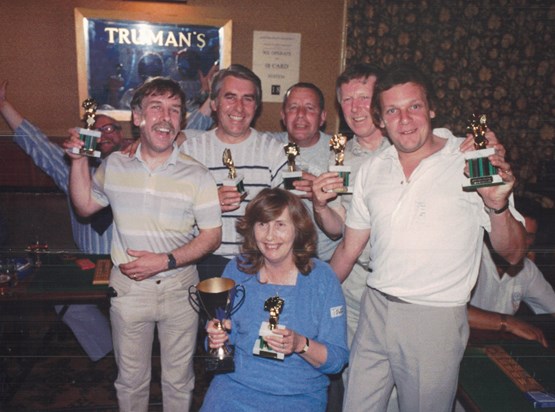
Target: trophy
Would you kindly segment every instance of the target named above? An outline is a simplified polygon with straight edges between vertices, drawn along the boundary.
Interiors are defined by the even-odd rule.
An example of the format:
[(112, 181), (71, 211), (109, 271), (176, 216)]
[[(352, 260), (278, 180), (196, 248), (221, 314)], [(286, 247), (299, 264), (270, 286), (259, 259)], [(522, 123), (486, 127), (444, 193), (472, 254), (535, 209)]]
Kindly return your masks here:
[[(193, 308), (196, 312), (210, 320), (216, 320), (216, 327), (221, 330), (223, 328), (223, 320), (230, 318), (243, 303), (245, 296), (245, 291), (242, 285), (236, 285), (232, 279), (213, 277), (200, 282), (196, 286), (192, 285), (189, 289), (189, 300)], [(210, 349), (208, 355), (204, 361), (204, 367), (206, 371), (218, 373), (230, 372), (234, 371), (234, 351), (233, 346), (226, 342), (222, 347), (215, 349)]]
[(263, 338), (265, 336), (272, 335), (275, 328), (284, 329), (286, 326), (278, 324), (280, 312), (283, 310), (284, 300), (277, 295), (267, 299), (264, 304), (264, 310), (270, 313), (269, 321), (262, 322), (259, 331), (259, 337), (256, 341), (253, 348), (253, 352), (255, 355), (272, 359), (283, 360), (284, 358), (284, 353), (277, 352), (270, 348)]
[(481, 187), (493, 186), (503, 184), (503, 182), (496, 169), (489, 161), (488, 156), (493, 155), (496, 151), (492, 148), (486, 148), (488, 141), (485, 135), (487, 128), (487, 119), (485, 114), (477, 116), (473, 114), (468, 130), (474, 135), (474, 144), (476, 151), (465, 152), (465, 158), (468, 162), (469, 170), (469, 177), (466, 183), (463, 187), (463, 191), (473, 191)]
[(331, 137), (329, 144), (330, 146), (330, 150), (333, 150), (335, 154), (335, 165), (329, 167), (329, 171), (338, 173), (339, 177), (343, 178), (343, 188), (334, 189), (334, 191), (340, 194), (345, 193), (352, 193), (354, 189), (350, 185), (350, 179), (351, 167), (343, 165), (344, 159), (344, 154), (345, 148), (347, 141), (347, 137), (342, 134), (336, 134)]
[(304, 193), (303, 191), (296, 190), (293, 184), (294, 181), (302, 180), (302, 171), (296, 169), (295, 159), (300, 153), (299, 147), (294, 143), (289, 143), (284, 146), (285, 153), (287, 156), (287, 171), (281, 172), (284, 180), (284, 188), (289, 191), (297, 195), (300, 195)]
[(222, 159), (223, 163), (229, 170), (228, 177), (221, 183), (225, 186), (229, 186), (236, 187), (239, 193), (243, 196), (247, 193), (245, 189), (243, 181), (244, 177), (240, 175), (238, 177), (236, 168), (235, 168), (230, 149), (226, 148), (223, 153)]
[(71, 153), (99, 158), (101, 155), (100, 151), (96, 150), (98, 140), (101, 136), (101, 131), (92, 130), (94, 125), (96, 116), (97, 104), (95, 100), (91, 98), (84, 100), (81, 106), (85, 109), (84, 120), (86, 124), (86, 128), (78, 128), (80, 140), (85, 144), (80, 148), (72, 148)]

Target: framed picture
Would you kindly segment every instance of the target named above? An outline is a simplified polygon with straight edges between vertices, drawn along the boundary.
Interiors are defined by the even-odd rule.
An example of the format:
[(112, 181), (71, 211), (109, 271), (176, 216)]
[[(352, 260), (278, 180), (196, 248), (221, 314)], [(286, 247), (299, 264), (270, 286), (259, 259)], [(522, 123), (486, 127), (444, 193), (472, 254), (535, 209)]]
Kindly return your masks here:
[(231, 48), (232, 24), (231, 20), (204, 19), (201, 21), (175, 15), (167, 16), (111, 10), (100, 10), (75, 8), (75, 16), (78, 74), (79, 104), (87, 98), (95, 99), (99, 108), (98, 113), (107, 112), (117, 120), (127, 121), (131, 119), (130, 103), (134, 90), (147, 79), (154, 76), (169, 77), (179, 82), (187, 97), (187, 111), (193, 111), (205, 96), (201, 89), (201, 80), (214, 67), (227, 67), (231, 62)]

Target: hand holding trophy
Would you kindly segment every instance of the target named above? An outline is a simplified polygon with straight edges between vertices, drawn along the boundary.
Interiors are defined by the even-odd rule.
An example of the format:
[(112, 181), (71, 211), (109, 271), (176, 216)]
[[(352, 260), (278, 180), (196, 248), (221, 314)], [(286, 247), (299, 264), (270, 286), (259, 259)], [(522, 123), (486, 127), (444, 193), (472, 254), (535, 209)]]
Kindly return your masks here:
[[(200, 282), (195, 286), (189, 287), (189, 300), (194, 309), (200, 314), (210, 320), (214, 320), (217, 328), (223, 330), (223, 321), (230, 318), (243, 303), (245, 296), (245, 291), (242, 285), (236, 285), (232, 279), (213, 277)], [(231, 345), (226, 343), (218, 349), (210, 349), (209, 353), (205, 360), (204, 364), (205, 370), (217, 373), (231, 372), (235, 369), (233, 357), (234, 351)]]
[(302, 171), (297, 170), (295, 159), (300, 153), (299, 147), (296, 143), (290, 142), (284, 146), (284, 150), (287, 157), (287, 171), (282, 172), (282, 176), (284, 181), (284, 188), (289, 191), (297, 195), (301, 195), (305, 192), (298, 190), (296, 190), (293, 184), (294, 181), (302, 180)]
[(339, 177), (343, 178), (343, 188), (335, 189), (334, 191), (340, 194), (345, 193), (352, 193), (354, 189), (350, 185), (350, 179), (351, 167), (343, 164), (345, 155), (344, 154), (345, 149), (347, 141), (347, 137), (342, 134), (336, 134), (331, 137), (329, 144), (330, 146), (330, 150), (333, 150), (335, 154), (335, 165), (329, 167), (329, 171), (338, 173)]
[(269, 312), (270, 314), (269, 320), (262, 323), (259, 330), (259, 337), (256, 341), (253, 348), (253, 353), (258, 356), (281, 360), (284, 360), (284, 354), (273, 350), (264, 340), (263, 337), (273, 334), (273, 331), (278, 328), (283, 329), (286, 327), (279, 324), (279, 316), (283, 309), (284, 303), (285, 303), (283, 299), (276, 295), (267, 299), (264, 304), (264, 310)]
[(489, 162), (488, 156), (495, 154), (494, 148), (487, 148), (488, 141), (485, 136), (487, 129), (487, 118), (485, 114), (477, 116), (474, 113), (467, 129), (473, 134), (474, 140), (475, 151), (465, 152), (465, 158), (468, 162), (469, 170), (469, 177), (467, 180), (467, 184), (463, 186), (463, 191), (473, 191), (481, 187), (493, 186), (503, 184), (502, 178), (498, 174), (497, 169)]
[(226, 148), (223, 153), (222, 158), (223, 164), (229, 169), (228, 177), (221, 183), (226, 186), (236, 187), (238, 192), (242, 195), (246, 195), (246, 192), (243, 181), (244, 177), (238, 174), (233, 161), (230, 149)]
[(86, 124), (86, 128), (78, 128), (80, 140), (85, 144), (80, 148), (74, 148), (70, 149), (71, 153), (76, 154), (84, 155), (86, 156), (100, 158), (101, 154), (96, 148), (98, 141), (101, 136), (101, 131), (92, 130), (96, 117), (97, 104), (95, 100), (91, 98), (84, 100), (81, 106), (85, 109), (84, 120)]

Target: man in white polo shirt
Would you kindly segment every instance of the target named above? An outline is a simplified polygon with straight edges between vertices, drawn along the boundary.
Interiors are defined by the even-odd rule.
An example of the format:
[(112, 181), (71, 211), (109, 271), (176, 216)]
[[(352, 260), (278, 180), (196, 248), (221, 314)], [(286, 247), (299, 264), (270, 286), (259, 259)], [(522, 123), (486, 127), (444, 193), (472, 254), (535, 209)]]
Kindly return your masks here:
[(343, 410), (385, 410), (393, 385), (397, 386), (400, 409), (414, 411), (450, 411), (454, 401), (459, 366), (468, 336), (466, 305), (478, 272), (484, 229), (489, 231), (492, 243), (499, 253), (512, 263), (520, 260), (525, 250), (525, 234), (523, 226), (512, 214), (519, 216), (508, 203), (515, 180), (505, 159), (502, 145), (496, 144), (497, 153), (489, 158), (506, 184), (478, 189), (478, 193), (463, 191), (465, 160), (459, 148), (461, 142), (446, 129), (432, 130), (431, 120), (435, 115), (431, 102), (431, 89), (426, 78), (413, 66), (395, 65), (386, 70), (375, 85), (372, 105), (376, 123), (385, 128), (393, 146), (382, 151), (362, 166), (358, 173), (351, 207), (347, 215), (344, 237), (330, 262), (341, 281), (348, 275), (367, 242), (371, 242), (372, 273), (362, 299), (360, 319), (351, 350), (350, 368)]

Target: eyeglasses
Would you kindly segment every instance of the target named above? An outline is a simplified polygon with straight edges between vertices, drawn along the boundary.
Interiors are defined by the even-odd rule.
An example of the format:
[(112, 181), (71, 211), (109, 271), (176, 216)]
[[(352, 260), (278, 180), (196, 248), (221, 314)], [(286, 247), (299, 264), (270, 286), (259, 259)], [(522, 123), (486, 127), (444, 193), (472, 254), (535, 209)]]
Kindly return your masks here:
[(110, 123), (100, 127), (99, 127), (95, 129), (99, 131), (102, 133), (111, 134), (115, 132), (116, 131), (121, 131), (122, 129), (122, 127), (118, 125)]

